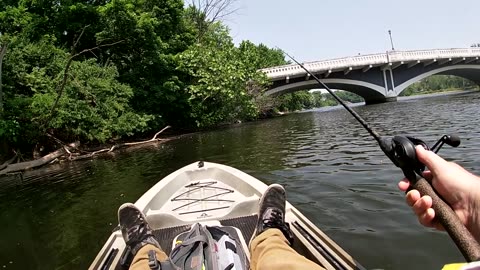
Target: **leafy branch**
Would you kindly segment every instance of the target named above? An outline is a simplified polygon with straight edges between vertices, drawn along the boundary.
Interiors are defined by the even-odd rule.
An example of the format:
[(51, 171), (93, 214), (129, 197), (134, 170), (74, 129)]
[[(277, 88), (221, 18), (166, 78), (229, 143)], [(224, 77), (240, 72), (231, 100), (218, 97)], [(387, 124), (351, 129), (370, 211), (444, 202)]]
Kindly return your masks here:
[(77, 53), (74, 53), (75, 49), (83, 34), (84, 34), (85, 29), (90, 26), (88, 25), (82, 29), (82, 31), (74, 43), (72, 47), (71, 53), (68, 59), (63, 72), (63, 78), (60, 84), (56, 87), (57, 97), (50, 111), (49, 116), (43, 125), (44, 129), (47, 127), (55, 115), (56, 109), (61, 98), (68, 79), (69, 70), (73, 60), (77, 57), (85, 53), (89, 52), (96, 56), (93, 51), (104, 47), (108, 47), (113, 46), (120, 43), (125, 40), (121, 40), (116, 42), (105, 44), (99, 45), (95, 47), (83, 50)]

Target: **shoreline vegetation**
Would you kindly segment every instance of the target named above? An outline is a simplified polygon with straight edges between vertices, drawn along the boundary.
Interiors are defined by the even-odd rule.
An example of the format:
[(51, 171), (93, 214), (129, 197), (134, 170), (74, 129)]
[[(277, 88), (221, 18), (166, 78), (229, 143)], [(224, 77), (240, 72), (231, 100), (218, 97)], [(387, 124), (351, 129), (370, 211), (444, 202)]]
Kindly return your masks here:
[[(170, 128), (169, 125), (155, 134), (154, 137), (148, 140), (129, 142), (117, 143), (113, 145), (102, 145), (85, 150), (74, 152), (79, 149), (80, 143), (76, 142), (66, 145), (59, 149), (40, 158), (32, 160), (16, 163), (12, 163), (18, 158), (17, 155), (0, 165), (0, 176), (16, 173), (20, 173), (26, 170), (34, 169), (45, 165), (60, 162), (81, 160), (110, 154), (114, 150), (124, 149), (127, 147), (138, 147), (147, 146), (150, 144), (163, 143), (192, 133), (187, 133), (165, 136), (161, 138), (157, 137), (166, 130)], [(455, 92), (456, 93), (478, 91), (478, 86), (474, 89), (469, 89), (463, 90), (459, 88), (453, 88), (416, 92), (411, 92), (408, 96), (417, 96)], [(286, 115), (292, 111), (281, 112), (281, 110), (267, 117), (259, 118), (256, 120), (262, 120)], [(212, 127), (211, 129), (216, 129), (224, 127), (228, 127), (239, 123), (234, 123), (221, 126)], [(321, 106), (324, 107), (336, 106), (339, 104), (333, 104), (331, 105)], [(357, 103), (356, 99), (353, 101), (346, 101), (349, 103)], [(322, 107), (313, 107), (317, 109)], [(301, 109), (306, 111), (307, 108)]]
[[(259, 69), (288, 63), (280, 50), (246, 40), (235, 45), (229, 30), (221, 21), (235, 9), (231, 0), (200, 1), (167, 0), (163, 1), (141, 0), (86, 1), (73, 0), (60, 4), (51, 1), (7, 0), (0, 3), (0, 174), (13, 173), (55, 162), (88, 158), (130, 146), (162, 142), (175, 135), (208, 130), (236, 123), (272, 117), (287, 112), (336, 105), (331, 95), (317, 91), (301, 91), (276, 97), (264, 97), (263, 93), (269, 86), (268, 78)], [(408, 95), (449, 88), (472, 88), (474, 84), (461, 78), (448, 76), (432, 76), (404, 91)], [(350, 92), (338, 91), (339, 96), (347, 102), (361, 102), (362, 98)], [(171, 126), (165, 133), (159, 131)]]

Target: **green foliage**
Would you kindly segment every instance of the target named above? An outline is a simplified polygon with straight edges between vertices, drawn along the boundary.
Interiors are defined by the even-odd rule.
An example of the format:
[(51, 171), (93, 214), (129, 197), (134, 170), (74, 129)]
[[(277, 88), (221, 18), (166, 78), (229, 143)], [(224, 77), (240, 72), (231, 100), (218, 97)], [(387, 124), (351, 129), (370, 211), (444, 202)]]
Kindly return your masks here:
[[(93, 59), (81, 62), (73, 62), (70, 73), (70, 79), (59, 102), (57, 111), (47, 127), (50, 131), (65, 133), (63, 137), (69, 136), (75, 139), (104, 142), (111, 138), (118, 138), (122, 136), (130, 136), (137, 132), (143, 132), (147, 127), (147, 122), (153, 118), (147, 115), (139, 115), (132, 111), (127, 103), (133, 94), (132, 89), (127, 85), (119, 83), (116, 79), (118, 74), (114, 66), (100, 67)], [(33, 96), (31, 106), (34, 121), (45, 123), (50, 115), (51, 109), (57, 96), (57, 91), (37, 91)]]
[(259, 44), (258, 46), (247, 40), (248, 41), (242, 41), (239, 46), (239, 50), (242, 56), (243, 61), (248, 64), (249, 70), (254, 72), (259, 69), (275, 66), (283, 65), (287, 64), (283, 54), (279, 49), (273, 49), (269, 48), (263, 44)]
[(193, 43), (194, 35), (188, 27), (183, 16), (183, 3), (179, 0), (156, 1), (146, 0), (141, 1), (119, 0), (113, 0), (98, 9), (104, 29), (96, 35), (101, 40), (122, 41), (121, 45), (109, 47), (105, 51), (103, 57), (114, 64), (118, 68), (120, 81), (131, 86), (134, 92), (132, 103), (134, 110), (144, 113), (159, 115), (153, 129), (166, 124), (183, 125), (188, 113), (187, 95), (183, 90), (185, 86), (181, 78), (184, 74), (177, 72), (177, 64), (175, 60), (175, 55), (184, 51)]
[[(13, 148), (28, 152), (35, 144), (48, 145), (47, 132), (64, 141), (80, 140), (84, 142), (104, 142), (155, 131), (168, 124), (180, 129), (209, 127), (236, 121), (256, 118), (258, 114), (273, 108), (275, 100), (261, 96), (269, 83), (266, 76), (257, 70), (265, 67), (286, 64), (281, 51), (244, 41), (238, 47), (233, 44), (228, 28), (218, 22), (208, 21), (206, 14), (191, 7), (185, 8), (182, 0), (98, 0), (92, 1), (70, 0), (62, 1), (61, 5), (54, 1), (22, 0), (10, 0), (0, 3), (0, 42), (10, 44), (5, 58), (3, 72), (4, 112), (0, 121), (0, 140), (5, 141)], [(73, 56), (65, 87), (61, 87), (66, 65)], [(61, 91), (61, 98), (56, 102)]]
[(31, 25), (33, 18), (32, 14), (28, 12), (26, 7), (21, 6), (17, 6), (19, 7), (9, 5), (4, 8), (0, 9), (0, 25), (0, 32), (3, 36), (7, 34), (14, 35), (26, 31), (26, 29), (31, 29)]
[(65, 60), (68, 55), (62, 50), (54, 46), (55, 38), (47, 35), (37, 42), (30, 42), (23, 38), (19, 38), (10, 44), (9, 50), (5, 57), (4, 68), (4, 79), (6, 95), (8, 100), (9, 95), (18, 95), (31, 96), (37, 90), (48, 88), (52, 88), (54, 83), (51, 78), (57, 76), (62, 69)]
[(295, 111), (305, 109), (310, 109), (314, 107), (315, 100), (314, 96), (310, 93), (308, 91), (304, 90), (305, 91), (299, 91), (283, 95), (279, 97), (279, 101), (280, 103), (277, 108), (281, 111)]
[[(281, 51), (245, 40), (235, 47), (227, 27), (195, 7), (185, 7), (182, 0), (73, 0), (52, 1), (42, 0), (0, 0), (0, 45), (8, 44), (2, 71), (4, 110), (0, 118), (0, 147), (6, 143), (12, 148), (28, 152), (36, 145), (49, 146), (47, 132), (64, 141), (80, 140), (84, 143), (105, 142), (146, 133), (152, 133), (167, 124), (179, 129), (204, 128), (267, 115), (276, 110), (289, 111), (336, 105), (336, 101), (327, 93), (302, 91), (288, 94), (276, 98), (264, 97), (263, 93), (270, 83), (266, 76), (257, 70), (267, 67), (287, 64)], [(404, 95), (454, 88), (471, 88), (473, 83), (454, 77), (433, 76), (404, 90)], [(338, 91), (337, 95), (348, 102), (360, 102), (363, 98), (348, 92)], [(66, 65), (74, 56), (64, 89), (60, 87)], [(59, 102), (55, 105), (61, 91)]]
[[(362, 97), (354, 93), (347, 91), (337, 90), (339, 91), (335, 91), (335, 94), (343, 100), (347, 102), (354, 103), (363, 102), (364, 100)], [(333, 100), (335, 98), (329, 94), (328, 93), (327, 97)]]
[(185, 88), (189, 96), (188, 100), (191, 110), (190, 115), (197, 127), (207, 127), (230, 122), (237, 120), (255, 117), (256, 113), (251, 97), (247, 95), (246, 88), (246, 83), (249, 78), (249, 71), (240, 55), (238, 50), (233, 43), (227, 29), (219, 24), (215, 24), (216, 29), (209, 33), (204, 39), (204, 43), (194, 45), (178, 56), (179, 65), (179, 69), (190, 76), (191, 84)]
[(15, 120), (9, 119), (0, 119), (0, 138), (8, 138), (12, 141), (11, 142), (15, 143), (19, 140), (20, 136), (18, 132), (20, 129), (19, 123)]
[(206, 34), (210, 31), (209, 30), (211, 23), (209, 22), (205, 13), (192, 6), (188, 6), (185, 11), (185, 17), (191, 26), (195, 34), (196, 38), (198, 42), (201, 42), (205, 34)]
[(15, 148), (27, 151), (30, 151), (30, 146), (36, 144), (41, 137), (40, 127), (40, 123), (32, 121), (32, 116), (31, 103), (33, 94), (38, 91), (53, 91), (55, 84), (55, 80), (62, 68), (63, 62), (66, 58), (67, 54), (53, 45), (55, 39), (50, 36), (44, 36), (39, 42), (31, 42), (21, 36), (16, 36), (10, 39), (10, 43), (3, 64), (3, 87), (5, 107), (1, 126), (4, 130), (0, 135), (0, 139), (5, 141)]
[(436, 92), (452, 90), (459, 90), (470, 89), (476, 87), (475, 83), (469, 80), (460, 77), (448, 75), (435, 75), (426, 78), (420, 81), (413, 84), (403, 91), (400, 95), (403, 96), (408, 96), (412, 95), (432, 93)]
[(278, 98), (267, 97), (263, 96), (263, 92), (271, 82), (268, 79), (264, 73), (258, 71), (258, 69), (286, 64), (283, 53), (277, 49), (272, 49), (262, 44), (256, 45), (249, 41), (242, 41), (238, 47), (239, 53), (243, 66), (246, 70), (249, 80), (247, 83), (247, 94), (250, 96), (260, 118), (261, 117), (268, 116), (274, 114), (278, 109), (277, 107), (279, 103)]
[(46, 129), (65, 140), (79, 139), (103, 142), (109, 139), (130, 136), (135, 132), (144, 132), (147, 128), (147, 122), (154, 117), (136, 113), (130, 108), (129, 101), (133, 95), (132, 89), (127, 85), (119, 83), (117, 79), (118, 74), (114, 66), (99, 66), (94, 59), (81, 62), (73, 62), (69, 74), (63, 97), (51, 122), (44, 126), (51, 113), (65, 65), (68, 59), (68, 54), (54, 46), (55, 38), (46, 35), (38, 42), (33, 43), (20, 39), (11, 45), (5, 60), (5, 113), (0, 126), (0, 137), (6, 138), (12, 145), (34, 145)]
[[(323, 93), (319, 91), (315, 91), (311, 92), (305, 90), (303, 91), (299, 91), (283, 95), (278, 98), (278, 104), (277, 108), (281, 111), (295, 111), (305, 109), (309, 109), (322, 107), (329, 106), (333, 106), (337, 105), (337, 102), (331, 94), (327, 93)], [(338, 90), (334, 92), (338, 96), (343, 100), (351, 103), (362, 102), (363, 98), (351, 92)]]

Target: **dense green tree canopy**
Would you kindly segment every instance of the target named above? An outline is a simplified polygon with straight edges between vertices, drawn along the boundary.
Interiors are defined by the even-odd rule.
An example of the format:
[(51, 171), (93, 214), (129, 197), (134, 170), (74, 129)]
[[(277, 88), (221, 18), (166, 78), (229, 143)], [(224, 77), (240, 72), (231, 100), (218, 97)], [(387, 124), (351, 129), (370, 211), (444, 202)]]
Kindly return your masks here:
[[(233, 42), (228, 30), (221, 22), (212, 20), (193, 7), (184, 7), (182, 0), (96, 0), (90, 1), (68, 0), (59, 2), (47, 0), (9, 0), (0, 2), (0, 48), (8, 45), (3, 63), (2, 77), (3, 109), (0, 121), (0, 156), (4, 156), (9, 148), (29, 152), (41, 145), (48, 149), (56, 146), (51, 137), (65, 141), (80, 140), (84, 143), (101, 143), (154, 132), (165, 125), (173, 125), (177, 130), (202, 128), (242, 120), (256, 118), (260, 110), (258, 99), (268, 82), (265, 76), (257, 71), (259, 68), (286, 63), (280, 51), (246, 41), (237, 46)], [(199, 24), (201, 20), (205, 20), (205, 24)]]
[[(281, 51), (247, 41), (234, 44), (228, 28), (219, 20), (221, 12), (212, 17), (201, 6), (187, 6), (180, 0), (3, 0), (0, 4), (0, 57), (0, 130), (0, 160), (13, 149), (29, 153), (42, 148), (47, 152), (57, 147), (57, 141), (70, 142), (78, 139), (84, 144), (95, 144), (151, 135), (167, 124), (178, 130), (196, 130), (269, 115), (276, 110), (291, 111), (337, 104), (327, 93), (301, 91), (270, 99), (262, 95), (269, 83), (268, 78), (257, 69), (287, 64)], [(440, 81), (433, 77), (429, 81), (413, 85), (407, 93), (459, 86), (460, 81), (454, 80)], [(344, 99), (351, 102), (363, 101), (360, 97), (348, 92), (336, 92)]]

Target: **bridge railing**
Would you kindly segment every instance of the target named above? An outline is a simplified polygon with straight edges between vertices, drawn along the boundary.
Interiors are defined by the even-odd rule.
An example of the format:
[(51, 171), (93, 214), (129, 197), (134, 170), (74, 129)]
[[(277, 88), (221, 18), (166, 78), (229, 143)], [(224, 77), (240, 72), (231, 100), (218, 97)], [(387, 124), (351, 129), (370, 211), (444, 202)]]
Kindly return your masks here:
[(392, 51), (388, 52), (390, 62), (411, 61), (419, 60), (442, 59), (470, 57), (480, 57), (480, 49), (474, 48), (460, 48), (458, 49), (448, 49), (426, 50), (404, 51)]
[[(403, 62), (422, 61), (436, 59), (462, 58), (475, 57), (480, 57), (480, 48), (454, 48), (450, 49), (421, 50), (405, 51), (389, 51), (385, 53), (365, 55), (361, 55), (342, 58), (310, 62), (303, 63), (305, 67), (314, 73), (323, 72), (330, 70), (339, 70), (351, 68), (354, 69), (372, 65), (372, 66), (398, 62)], [(292, 77), (305, 75), (305, 71), (297, 65), (291, 63), (290, 65), (280, 66), (262, 69), (271, 79), (290, 76)]]
[[(379, 64), (383, 64), (387, 63), (387, 59), (386, 54), (371, 54), (369, 55), (365, 55), (348, 57), (328, 60), (322, 61), (308, 62), (302, 63), (306, 68), (314, 73), (320, 71), (333, 70), (337, 69), (341, 67), (355, 67), (364, 66), (366, 62), (367, 62), (373, 65)], [(288, 76), (294, 76), (300, 74), (305, 74), (304, 70), (296, 64), (292, 64), (288, 65), (269, 68), (262, 69), (267, 75), (271, 74), (280, 73), (285, 74)]]

